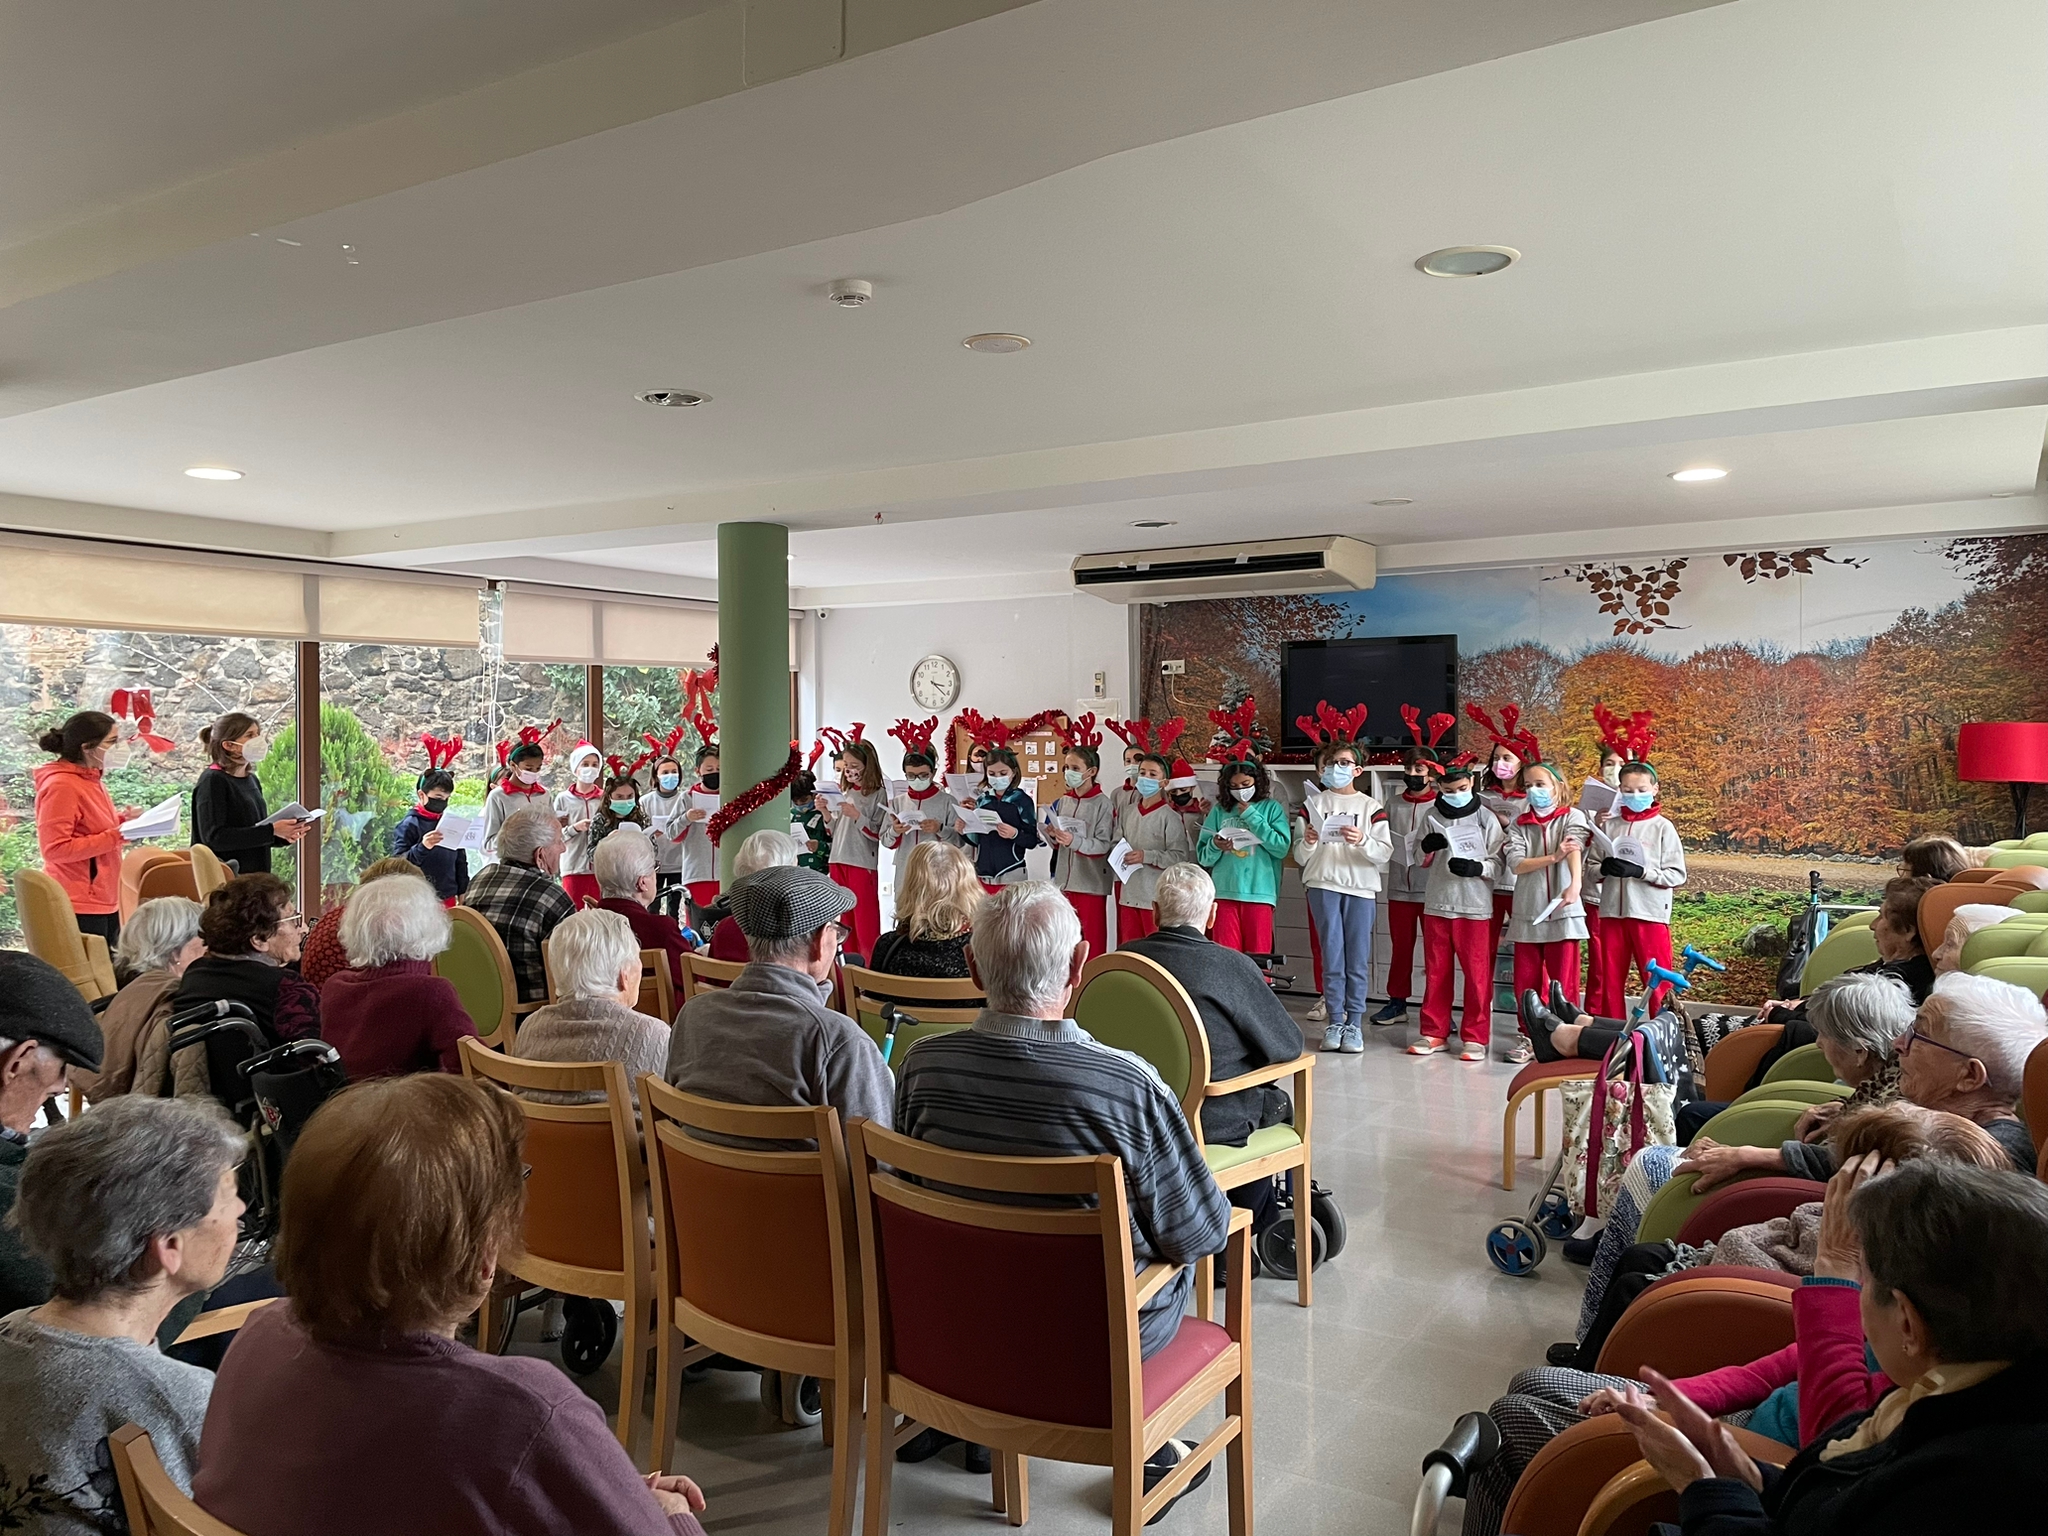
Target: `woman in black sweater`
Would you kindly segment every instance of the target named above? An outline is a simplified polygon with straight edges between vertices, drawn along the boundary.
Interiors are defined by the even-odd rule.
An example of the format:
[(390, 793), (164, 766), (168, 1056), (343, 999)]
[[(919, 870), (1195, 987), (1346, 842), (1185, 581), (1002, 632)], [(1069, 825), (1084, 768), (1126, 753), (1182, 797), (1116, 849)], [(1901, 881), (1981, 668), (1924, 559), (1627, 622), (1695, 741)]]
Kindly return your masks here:
[(928, 841), (912, 848), (896, 900), (896, 926), (881, 936), (869, 961), (872, 969), (886, 973), (930, 979), (965, 978), (969, 974), (966, 957), (973, 911), (984, 895), (972, 863), (957, 845)]
[(305, 834), (310, 823), (292, 820), (261, 826), (268, 814), (262, 789), (252, 770), (268, 750), (259, 722), (244, 712), (229, 712), (201, 731), (200, 738), (213, 760), (196, 782), (192, 794), (192, 837), (242, 874), (271, 872), (271, 849), (296, 844)]

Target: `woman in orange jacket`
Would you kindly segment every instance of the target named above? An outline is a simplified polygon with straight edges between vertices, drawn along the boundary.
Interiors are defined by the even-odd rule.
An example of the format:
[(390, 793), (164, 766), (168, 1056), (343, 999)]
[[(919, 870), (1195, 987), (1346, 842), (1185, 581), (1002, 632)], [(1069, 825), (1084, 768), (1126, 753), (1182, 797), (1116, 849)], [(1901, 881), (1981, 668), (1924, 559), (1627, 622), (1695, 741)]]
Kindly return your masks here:
[(61, 727), (42, 734), (38, 745), (56, 758), (34, 770), (35, 816), (44, 872), (61, 885), (72, 902), (81, 931), (103, 935), (110, 947), (119, 939), (120, 864), (125, 843), (119, 825), (135, 813), (115, 807), (103, 783), (103, 767), (120, 740), (119, 724), (105, 712), (86, 711), (73, 714)]

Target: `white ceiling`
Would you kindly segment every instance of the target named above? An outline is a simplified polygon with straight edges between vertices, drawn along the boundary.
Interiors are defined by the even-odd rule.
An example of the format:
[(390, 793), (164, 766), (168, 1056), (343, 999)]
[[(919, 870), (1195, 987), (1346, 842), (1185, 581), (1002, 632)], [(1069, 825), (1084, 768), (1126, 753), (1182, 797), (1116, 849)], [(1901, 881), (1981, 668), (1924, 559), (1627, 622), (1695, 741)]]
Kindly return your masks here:
[[(1421, 5), (1286, 4), (1294, 26), (1173, 42), (1193, 70), (1263, 51), (1208, 120), (1158, 85), (1001, 100), (987, 113), (1045, 134), (991, 149), (981, 101), (959, 84), (1103, 60), (1168, 34), (1106, 33), (1103, 10), (1045, 0), (880, 53), (289, 225), (296, 247), (265, 230), (0, 310), (0, 521), (201, 543), (228, 542), (617, 584), (709, 576), (719, 519), (771, 516), (797, 527), (792, 581), (850, 603), (907, 581), (1058, 571), (1080, 550), (1341, 531), (1442, 563), (1538, 537), (1559, 553), (1625, 530), (1653, 542), (1719, 519), (1808, 520), (1868, 509), (1916, 509), (1933, 524), (2029, 525), (2039, 471), (2048, 389), (2048, 15), (2031, 0), (1983, 0), (1962, 16), (1906, 0), (1750, 0), (1704, 8), (1577, 5), (1617, 29), (1491, 58), (1480, 36), (1497, 16)], [(478, 71), (505, 71), (704, 7), (618, 4), (552, 29), (539, 5)], [(1525, 259), (1496, 278), (1444, 283), (1413, 271), (1417, 254), (1446, 243), (1511, 243)], [(181, 132), (165, 163), (277, 131), (288, 92)], [(915, 115), (961, 134), (877, 167), (845, 127)], [(830, 209), (802, 194), (796, 161), (824, 157), (871, 194)], [(616, 203), (635, 196), (672, 221), (731, 206), (668, 251)], [(423, 79), (361, 52), (386, 111), (420, 98)], [(694, 199), (677, 206), (649, 153), (683, 144)], [(1017, 357), (967, 354), (959, 338), (993, 328), (1034, 338)], [(875, 303), (844, 313), (821, 296), (835, 276), (872, 278)], [(657, 385), (710, 393), (698, 411), (655, 411), (632, 396)], [(1732, 469), (1718, 486), (1674, 487), (1668, 470), (1705, 459)], [(248, 471), (227, 486), (182, 477), (201, 461)], [(419, 11), (424, 36), (470, 9), (449, 1)], [(1282, 109), (1290, 50), (1312, 82)], [(363, 231), (360, 267), (343, 266), (337, 235)], [(335, 120), (314, 92), (302, 106), (306, 132)], [(737, 128), (776, 126), (780, 160)], [(1369, 66), (1327, 43), (1377, 41)], [(118, 168), (80, 149), (83, 169), (107, 182)], [(28, 186), (61, 181), (35, 155)]]

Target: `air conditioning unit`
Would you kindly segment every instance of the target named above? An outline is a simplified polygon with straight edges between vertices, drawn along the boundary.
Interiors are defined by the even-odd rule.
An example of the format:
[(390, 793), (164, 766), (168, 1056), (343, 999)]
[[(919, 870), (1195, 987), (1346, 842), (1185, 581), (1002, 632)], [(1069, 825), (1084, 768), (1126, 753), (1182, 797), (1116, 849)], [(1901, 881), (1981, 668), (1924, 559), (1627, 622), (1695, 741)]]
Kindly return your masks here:
[(1341, 535), (1247, 543), (1082, 555), (1071, 564), (1074, 588), (1111, 602), (1134, 603), (1366, 590), (1376, 582), (1376, 550), (1372, 545)]

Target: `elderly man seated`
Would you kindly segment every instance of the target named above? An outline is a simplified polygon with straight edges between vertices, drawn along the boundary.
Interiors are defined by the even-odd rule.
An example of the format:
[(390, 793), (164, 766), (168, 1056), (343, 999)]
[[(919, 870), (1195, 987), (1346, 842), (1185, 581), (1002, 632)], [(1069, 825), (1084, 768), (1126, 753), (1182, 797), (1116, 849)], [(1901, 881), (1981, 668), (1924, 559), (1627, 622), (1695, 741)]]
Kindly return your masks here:
[[(1009, 1155), (1084, 1156), (1113, 1154), (1122, 1160), (1132, 1220), (1134, 1257), (1140, 1266), (1155, 1260), (1186, 1267), (1222, 1249), (1231, 1214), (1175, 1097), (1143, 1058), (1096, 1042), (1066, 1013), (1088, 954), (1076, 914), (1061, 892), (1047, 882), (1027, 881), (1005, 887), (978, 905), (969, 952), (971, 969), (989, 1003), (969, 1029), (924, 1038), (903, 1061), (896, 1099), (896, 1124), (903, 1133), (953, 1150)], [(1139, 1320), (1141, 1352), (1149, 1358), (1175, 1338), (1189, 1298), (1194, 1269), (1187, 1267), (1142, 1307)], [(1170, 1441), (1147, 1464), (1148, 1487), (1161, 1479), (1189, 1448)]]
[(22, 1243), (20, 1232), (8, 1219), (29, 1147), (28, 1133), (46, 1099), (64, 1094), (69, 1070), (98, 1071), (104, 1058), (101, 1031), (79, 992), (57, 969), (41, 959), (19, 951), (0, 951), (0, 1315), (47, 1300), (52, 1288), (49, 1267)]
[(891, 1121), (892, 1074), (872, 1040), (850, 1019), (828, 1006), (827, 996), (845, 930), (838, 920), (854, 902), (852, 895), (824, 874), (792, 867), (769, 867), (734, 882), (728, 894), (734, 917), (748, 941), (751, 960), (728, 988), (702, 991), (681, 1009), (673, 1030), (665, 1077), (684, 1092), (733, 1103), (760, 1106), (832, 1106), (845, 1120), (862, 1115), (887, 1127)]
[(473, 879), (460, 904), (481, 913), (497, 931), (509, 954), (521, 1003), (544, 1002), (547, 992), (543, 946), (556, 927), (577, 909), (558, 879), (565, 846), (560, 822), (548, 805), (529, 805), (507, 817), (497, 836), (498, 862), (488, 866)]
[(694, 949), (673, 917), (652, 910), (659, 877), (657, 851), (646, 833), (633, 824), (619, 826), (599, 844), (592, 861), (592, 871), (601, 892), (600, 909), (621, 915), (630, 926), (639, 950), (659, 950), (666, 955), (675, 992), (679, 998), (684, 988), (683, 957)]

